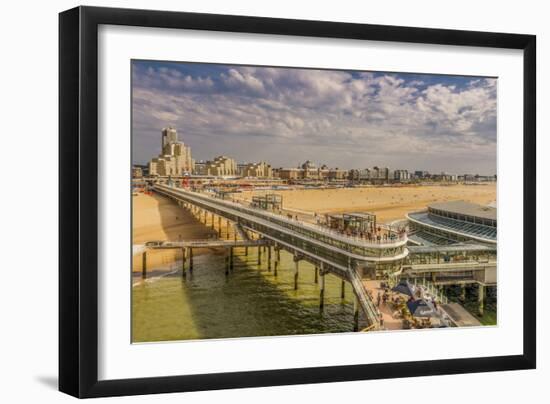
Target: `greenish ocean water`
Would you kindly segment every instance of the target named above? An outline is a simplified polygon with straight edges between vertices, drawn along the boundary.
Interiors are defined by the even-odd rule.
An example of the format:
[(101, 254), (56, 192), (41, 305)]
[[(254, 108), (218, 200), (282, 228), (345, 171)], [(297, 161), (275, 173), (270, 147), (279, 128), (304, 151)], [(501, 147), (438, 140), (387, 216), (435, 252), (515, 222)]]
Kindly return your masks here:
[(331, 275), (326, 275), (325, 306), (322, 312), (319, 307), (320, 286), (314, 282), (315, 271), (312, 265), (303, 261), (299, 265), (299, 289), (294, 291), (294, 262), (291, 254), (281, 250), (281, 264), (278, 270), (278, 276), (274, 276), (273, 268), (269, 271), (264, 253), (261, 266), (257, 266), (257, 248), (249, 248), (249, 256), (244, 256), (244, 248), (236, 248), (235, 253), (234, 269), (226, 277), (223, 253), (214, 251), (195, 256), (193, 273), (182, 278), (181, 262), (172, 264), (172, 271), (167, 271), (163, 276), (152, 277), (142, 282), (139, 274), (135, 275), (132, 291), (132, 342), (146, 342), (203, 339), (349, 332), (353, 331), (353, 294), (351, 285), (345, 283), (345, 298), (341, 299), (341, 280)]

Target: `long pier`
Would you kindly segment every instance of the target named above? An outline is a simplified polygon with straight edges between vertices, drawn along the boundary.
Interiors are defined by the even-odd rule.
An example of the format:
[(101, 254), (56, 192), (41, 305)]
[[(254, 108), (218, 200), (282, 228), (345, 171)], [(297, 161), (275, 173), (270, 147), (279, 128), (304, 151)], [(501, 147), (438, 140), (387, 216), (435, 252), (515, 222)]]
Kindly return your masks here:
[[(400, 269), (404, 258), (408, 255), (406, 233), (394, 233), (388, 228), (389, 239), (372, 241), (346, 235), (318, 225), (293, 219), (264, 210), (250, 207), (231, 201), (219, 199), (206, 194), (156, 183), (153, 190), (173, 199), (181, 206), (204, 213), (205, 219), (208, 212), (212, 217), (212, 224), (216, 215), (219, 220), (225, 219), (246, 234), (250, 233), (255, 234), (267, 244), (258, 248), (260, 258), (261, 248), (267, 247), (269, 257), (271, 257), (271, 248), (275, 249), (276, 267), (278, 252), (283, 249), (293, 254), (295, 263), (295, 287), (297, 287), (299, 261), (305, 260), (313, 264), (321, 278), (320, 306), (323, 307), (324, 291), (324, 276), (330, 273), (351, 284), (355, 295), (355, 307), (354, 312), (355, 326), (358, 330), (359, 308), (361, 308), (369, 329), (377, 329), (380, 321), (379, 311), (370, 298), (361, 281), (362, 276), (367, 273), (375, 274), (379, 271), (393, 272)], [(183, 248), (172, 243), (173, 247), (166, 246), (166, 248)], [(253, 240), (242, 240), (246, 243)]]

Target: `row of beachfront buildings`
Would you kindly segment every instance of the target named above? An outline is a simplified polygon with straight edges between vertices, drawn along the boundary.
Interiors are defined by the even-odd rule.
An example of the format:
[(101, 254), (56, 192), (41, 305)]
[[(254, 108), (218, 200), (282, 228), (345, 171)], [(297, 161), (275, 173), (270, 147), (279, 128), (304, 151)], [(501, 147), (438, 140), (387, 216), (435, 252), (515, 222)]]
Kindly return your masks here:
[[(147, 167), (149, 176), (177, 176), (192, 175), (222, 177), (278, 178), (285, 180), (346, 180), (358, 182), (407, 182), (413, 180), (455, 181), (495, 181), (497, 176), (483, 176), (466, 174), (461, 176), (445, 173), (432, 174), (426, 171), (416, 171), (412, 172), (403, 169), (391, 170), (387, 167), (377, 167), (347, 170), (338, 168), (330, 168), (324, 164), (319, 166), (308, 160), (297, 167), (289, 168), (275, 168), (266, 162), (238, 163), (233, 158), (226, 156), (219, 156), (207, 161), (195, 161), (192, 157), (191, 148), (178, 139), (178, 134), (176, 129), (170, 127), (162, 129), (161, 135), (161, 154), (151, 159)], [(134, 176), (140, 176), (144, 174), (141, 169), (137, 168), (133, 172)]]

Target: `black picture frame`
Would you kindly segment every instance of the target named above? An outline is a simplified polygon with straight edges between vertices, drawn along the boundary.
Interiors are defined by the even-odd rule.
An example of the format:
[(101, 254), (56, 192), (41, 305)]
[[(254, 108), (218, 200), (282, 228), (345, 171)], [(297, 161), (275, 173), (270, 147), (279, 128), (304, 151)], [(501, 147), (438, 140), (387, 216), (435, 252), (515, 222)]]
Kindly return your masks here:
[[(158, 11), (86, 7), (76, 7), (59, 15), (59, 251), (59, 390), (77, 397), (97, 397), (313, 383), (526, 369), (534, 369), (536, 365), (536, 152), (536, 36), (527, 35), (330, 22)], [(524, 70), (523, 106), (524, 178), (523, 201), (524, 236), (523, 287), (523, 355), (489, 357), (289, 369), (98, 381), (98, 104), (98, 26), (102, 24), (315, 37), (500, 48), (523, 50)]]

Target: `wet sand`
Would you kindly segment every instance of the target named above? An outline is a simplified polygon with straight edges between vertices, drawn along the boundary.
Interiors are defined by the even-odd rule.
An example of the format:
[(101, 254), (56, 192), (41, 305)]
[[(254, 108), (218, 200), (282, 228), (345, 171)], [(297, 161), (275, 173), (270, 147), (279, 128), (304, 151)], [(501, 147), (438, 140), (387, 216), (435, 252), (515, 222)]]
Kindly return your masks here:
[(396, 186), (392, 187), (376, 186), (356, 188), (324, 189), (305, 189), (270, 191), (246, 191), (240, 194), (238, 198), (250, 201), (254, 195), (263, 195), (267, 193), (275, 193), (283, 196), (283, 208), (288, 209), (293, 209), (321, 214), (328, 213), (356, 212), (369, 212), (377, 215), (377, 220), (382, 223), (405, 218), (405, 213), (425, 209), (429, 203), (456, 200), (461, 200), (486, 205), (496, 201), (496, 183), (475, 185), (459, 185)]
[[(132, 236), (134, 246), (143, 244), (148, 241), (173, 241), (199, 239), (206, 239), (214, 236), (215, 232), (200, 222), (188, 212), (169, 199), (156, 194), (146, 195), (141, 193), (133, 197), (133, 210), (132, 214), (133, 222)], [(147, 257), (148, 268), (154, 268), (163, 267), (168, 269), (171, 264), (181, 258), (181, 250), (149, 250)], [(133, 256), (132, 270), (136, 272), (142, 270), (142, 258), (141, 253)], [(201, 250), (197, 250), (196, 255), (200, 254)]]

